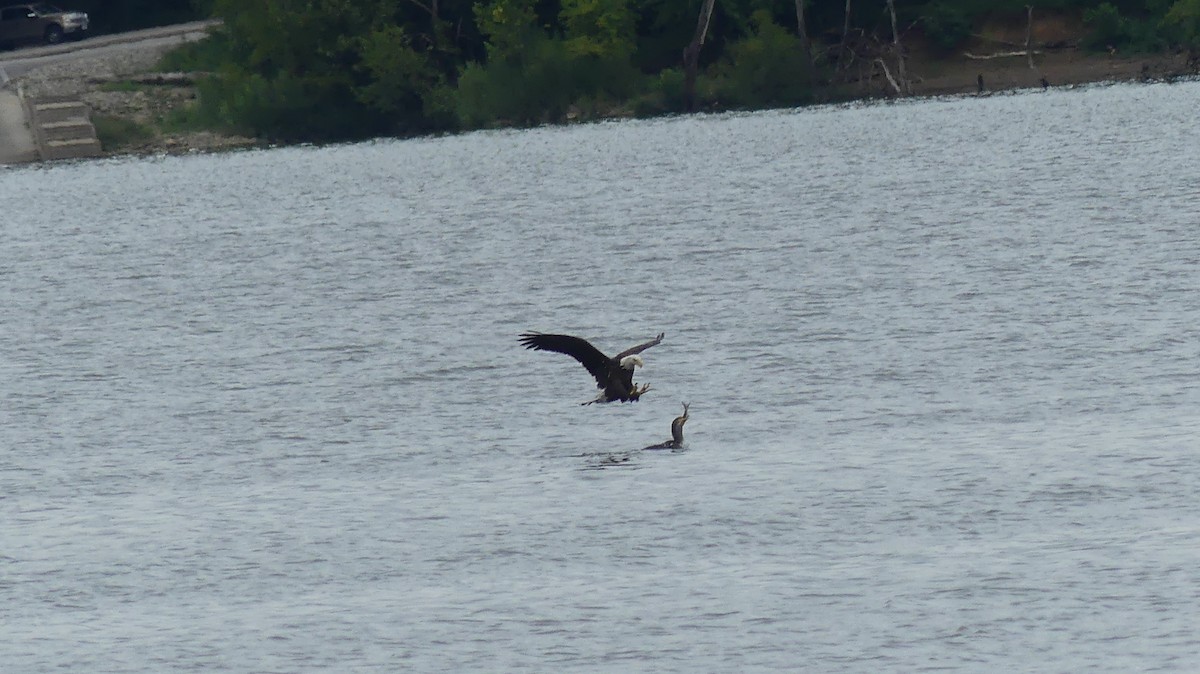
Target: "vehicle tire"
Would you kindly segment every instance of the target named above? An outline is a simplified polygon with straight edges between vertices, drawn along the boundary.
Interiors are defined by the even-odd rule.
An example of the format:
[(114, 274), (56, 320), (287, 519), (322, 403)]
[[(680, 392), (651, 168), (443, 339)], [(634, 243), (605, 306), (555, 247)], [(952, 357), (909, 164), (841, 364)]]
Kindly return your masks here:
[(62, 28), (56, 25), (51, 25), (46, 28), (44, 35), (45, 42), (48, 44), (57, 44), (61, 42), (64, 34)]

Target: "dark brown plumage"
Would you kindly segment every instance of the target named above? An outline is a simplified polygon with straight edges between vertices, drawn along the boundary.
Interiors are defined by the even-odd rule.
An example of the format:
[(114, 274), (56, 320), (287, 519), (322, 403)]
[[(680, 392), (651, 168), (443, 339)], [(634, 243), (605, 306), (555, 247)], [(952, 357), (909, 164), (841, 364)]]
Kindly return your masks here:
[(568, 335), (528, 332), (520, 335), (520, 343), (529, 349), (556, 352), (571, 356), (582, 364), (595, 379), (600, 392), (596, 399), (585, 403), (624, 401), (635, 401), (649, 389), (649, 385), (637, 386), (632, 379), (634, 369), (643, 365), (643, 360), (637, 354), (661, 342), (666, 333), (660, 333), (655, 339), (623, 351), (612, 358), (608, 357), (583, 338)]

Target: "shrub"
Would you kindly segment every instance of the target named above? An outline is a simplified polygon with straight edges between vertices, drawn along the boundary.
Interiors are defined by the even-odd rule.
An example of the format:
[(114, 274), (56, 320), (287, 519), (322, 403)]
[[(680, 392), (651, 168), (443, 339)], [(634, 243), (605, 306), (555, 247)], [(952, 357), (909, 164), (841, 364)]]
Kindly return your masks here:
[(1174, 32), (1178, 42), (1195, 52), (1200, 52), (1200, 0), (1178, 0), (1170, 8), (1163, 20), (1164, 27)]
[(422, 99), (422, 109), (427, 128), (432, 131), (443, 131), (458, 128), (459, 122), (456, 107), (456, 92), (453, 86), (443, 83), (426, 92)]
[(441, 83), (441, 78), (428, 53), (413, 49), (409, 37), (401, 27), (386, 26), (371, 33), (360, 41), (362, 61), (359, 67), (367, 79), (367, 83), (357, 87), (355, 91), (359, 101), (390, 120), (394, 131), (409, 132), (423, 129), (426, 125), (424, 110), (426, 97)]
[(660, 72), (657, 76), (647, 78), (645, 90), (630, 100), (628, 106), (636, 117), (650, 117), (667, 113), (683, 112), (685, 108), (685, 102), (683, 94), (684, 80), (684, 73), (679, 68), (671, 68)]
[(1110, 3), (1102, 3), (1098, 7), (1084, 11), (1084, 20), (1091, 30), (1083, 39), (1083, 47), (1094, 50), (1100, 50), (1124, 45), (1131, 38), (1131, 31), (1128, 20), (1121, 16), (1116, 7)]
[(561, 43), (547, 38), (537, 41), (526, 55), (524, 64), (498, 60), (487, 64), (470, 63), (459, 78), (457, 111), (463, 125), (471, 128), (485, 126), (498, 122), (527, 125), (562, 117), (574, 96), (567, 52)]
[(757, 108), (771, 106), (802, 104), (812, 99), (813, 74), (802, 50), (800, 40), (774, 21), (768, 12), (761, 10), (752, 15), (753, 33), (749, 36), (729, 46), (727, 60), (718, 67), (715, 85), (716, 94), (723, 104), (733, 107)]
[(1111, 3), (1106, 2), (1093, 9), (1085, 10), (1083, 17), (1091, 31), (1084, 38), (1082, 43), (1085, 48), (1098, 51), (1113, 49), (1137, 52), (1157, 51), (1163, 47), (1163, 37), (1159, 34), (1155, 25), (1148, 21), (1138, 21), (1127, 18)]
[(667, 108), (671, 110), (682, 111), (685, 105), (685, 94), (684, 90), (686, 75), (680, 68), (670, 68), (660, 72), (657, 79), (656, 88), (662, 95)]
[(565, 42), (546, 36), (534, 41), (519, 61), (497, 59), (485, 65), (474, 63), (468, 64), (458, 81), (456, 108), (462, 126), (474, 128), (503, 123), (526, 125), (562, 120), (571, 104), (582, 102), (595, 109), (599, 102), (626, 99), (636, 92), (641, 77), (630, 64), (619, 59), (573, 54)]
[(202, 118), (212, 119), (219, 127), (247, 135), (274, 140), (322, 140), (361, 137), (384, 131), (386, 125), (380, 116), (364, 107), (341, 82), (316, 77), (302, 78), (281, 74), (271, 78), (262, 75), (232, 70), (198, 82)]
[(107, 152), (138, 145), (154, 137), (155, 133), (150, 127), (129, 119), (102, 115), (97, 115), (92, 118), (92, 122), (101, 145)]
[(206, 130), (212, 128), (213, 124), (212, 120), (206, 117), (200, 106), (195, 104), (175, 108), (169, 111), (159, 120), (159, 129), (165, 133), (174, 133)]

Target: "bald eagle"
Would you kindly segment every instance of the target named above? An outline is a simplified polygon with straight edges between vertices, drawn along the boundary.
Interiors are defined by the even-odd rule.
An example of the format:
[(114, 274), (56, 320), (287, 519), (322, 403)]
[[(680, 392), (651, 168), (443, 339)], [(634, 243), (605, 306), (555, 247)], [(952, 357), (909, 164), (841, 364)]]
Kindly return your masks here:
[(581, 363), (595, 379), (600, 390), (596, 399), (581, 404), (599, 403), (618, 401), (635, 401), (650, 388), (648, 384), (636, 385), (632, 380), (634, 368), (644, 366), (644, 362), (639, 353), (662, 342), (665, 333), (661, 333), (654, 339), (626, 350), (611, 358), (607, 356), (583, 338), (568, 335), (528, 332), (520, 335), (520, 342), (528, 349), (550, 351), (569, 355)]
[(688, 419), (688, 404), (683, 402), (683, 414), (672, 421), (671, 427), (672, 439), (668, 441), (645, 447), (644, 450), (669, 449), (681, 449), (683, 446), (683, 427)]

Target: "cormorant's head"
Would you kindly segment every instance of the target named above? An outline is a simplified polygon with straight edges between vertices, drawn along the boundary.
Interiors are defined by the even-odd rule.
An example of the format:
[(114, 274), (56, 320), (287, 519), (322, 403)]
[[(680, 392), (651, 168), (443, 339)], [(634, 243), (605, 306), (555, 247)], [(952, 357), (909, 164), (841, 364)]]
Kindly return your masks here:
[(683, 427), (688, 419), (688, 409), (689, 405), (683, 402), (683, 414), (673, 420), (671, 427), (673, 440), (677, 446), (682, 447), (683, 441)]
[(620, 366), (624, 369), (632, 371), (637, 367), (644, 367), (644, 360), (638, 355), (631, 355), (621, 359)]

